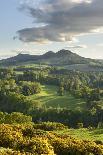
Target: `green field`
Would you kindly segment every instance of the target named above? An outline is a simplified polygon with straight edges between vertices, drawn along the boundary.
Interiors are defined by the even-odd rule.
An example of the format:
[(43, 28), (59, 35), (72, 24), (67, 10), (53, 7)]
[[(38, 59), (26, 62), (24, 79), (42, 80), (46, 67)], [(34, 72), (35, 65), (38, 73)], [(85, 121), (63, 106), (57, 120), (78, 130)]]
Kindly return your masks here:
[(30, 96), (31, 99), (39, 101), (43, 104), (44, 104), (48, 107), (54, 107), (54, 108), (58, 107), (62, 108), (77, 109), (83, 109), (85, 106), (85, 102), (81, 99), (77, 99), (68, 92), (66, 92), (65, 91), (64, 96), (60, 96), (57, 94), (58, 88), (59, 87), (54, 86), (42, 85), (42, 89), (41, 93), (34, 95)]
[(58, 133), (63, 135), (64, 134), (69, 135), (73, 137), (85, 140), (94, 140), (92, 141), (97, 140), (99, 140), (103, 142), (103, 129), (93, 129), (89, 130), (89, 129), (84, 128), (82, 129), (72, 129), (60, 131), (55, 131)]

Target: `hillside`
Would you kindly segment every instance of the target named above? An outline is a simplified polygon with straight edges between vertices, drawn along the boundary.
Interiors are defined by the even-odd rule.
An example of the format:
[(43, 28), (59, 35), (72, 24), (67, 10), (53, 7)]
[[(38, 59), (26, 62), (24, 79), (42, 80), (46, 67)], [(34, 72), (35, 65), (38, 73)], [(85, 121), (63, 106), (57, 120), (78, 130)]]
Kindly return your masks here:
[(58, 96), (57, 93), (58, 88), (57, 86), (43, 85), (42, 86), (42, 91), (38, 94), (29, 96), (30, 99), (39, 101), (41, 103), (47, 107), (58, 108), (58, 107), (61, 108), (68, 108), (72, 110), (77, 109), (81, 109), (85, 108), (85, 101), (82, 99), (75, 98), (75, 97), (68, 92), (66, 92), (65, 91), (64, 96)]
[(57, 53), (55, 53), (51, 51), (48, 52), (42, 55), (37, 55), (21, 54), (21, 53), (16, 56), (2, 60), (0, 62), (2, 65), (17, 65), (21, 63), (29, 62), (36, 63), (40, 63), (54, 65), (64, 65), (79, 64), (86, 64), (95, 60), (85, 58), (80, 56), (76, 54), (71, 52), (72, 51), (66, 50), (62, 50), (58, 51)]

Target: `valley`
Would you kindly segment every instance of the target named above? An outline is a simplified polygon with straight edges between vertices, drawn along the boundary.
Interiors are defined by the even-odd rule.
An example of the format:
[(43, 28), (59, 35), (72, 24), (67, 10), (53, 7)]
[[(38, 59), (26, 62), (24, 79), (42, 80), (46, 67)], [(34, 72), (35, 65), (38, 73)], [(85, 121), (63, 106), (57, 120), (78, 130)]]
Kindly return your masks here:
[[(25, 154), (35, 155), (45, 154), (52, 155), (56, 154), (59, 155), (77, 155), (75, 154), (82, 155), (103, 155), (103, 71), (102, 62), (97, 62), (97, 60), (90, 60), (83, 58), (79, 57), (79, 64), (74, 63), (75, 57), (68, 64), (60, 61), (62, 58), (62, 52), (59, 52), (59, 59), (54, 57), (55, 53), (50, 52), (41, 57), (42, 57), (40, 62), (31, 61), (28, 56), (22, 55), (4, 60), (1, 61), (0, 74), (0, 140), (0, 153), (5, 155), (6, 154), (27, 155)], [(70, 52), (66, 51), (65, 55), (70, 61)], [(55, 61), (59, 62), (55, 64), (51, 64), (50, 62), (54, 63)], [(83, 65), (81, 59), (86, 62)]]

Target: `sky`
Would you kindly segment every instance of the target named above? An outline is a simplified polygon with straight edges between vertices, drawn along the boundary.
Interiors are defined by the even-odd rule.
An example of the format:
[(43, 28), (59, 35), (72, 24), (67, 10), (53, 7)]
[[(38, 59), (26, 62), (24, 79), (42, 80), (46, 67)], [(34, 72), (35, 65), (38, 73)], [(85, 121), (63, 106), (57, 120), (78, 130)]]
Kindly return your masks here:
[(7, 0), (0, 0), (0, 59), (9, 57), (17, 55), (19, 53), (27, 53), (36, 55), (38, 54), (42, 54), (48, 51), (52, 51), (56, 52), (61, 49), (67, 49), (84, 57), (91, 58), (99, 59), (103, 59), (103, 0)]

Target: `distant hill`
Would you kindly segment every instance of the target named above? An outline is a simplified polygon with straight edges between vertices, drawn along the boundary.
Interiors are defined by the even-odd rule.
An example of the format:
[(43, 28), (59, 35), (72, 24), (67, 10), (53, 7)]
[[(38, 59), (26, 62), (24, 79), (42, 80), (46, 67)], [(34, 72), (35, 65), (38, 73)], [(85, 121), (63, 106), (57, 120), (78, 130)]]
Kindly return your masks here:
[[(43, 64), (63, 66), (68, 66), (72, 65), (71, 69), (73, 70), (73, 65), (81, 67), (82, 67), (82, 64), (85, 69), (84, 65), (92, 65), (92, 67), (95, 67), (95, 65), (98, 69), (98, 63), (99, 65), (103, 64), (101, 63), (102, 61), (86, 58), (80, 56), (68, 50), (63, 49), (55, 53), (51, 51), (50, 51), (42, 55), (35, 55), (23, 54), (19, 54), (16, 56), (5, 59), (0, 61), (0, 64), (3, 66), (21, 65), (28, 64), (34, 63), (39, 64), (41, 64), (39, 63)], [(78, 69), (78, 67), (74, 67), (74, 69)], [(100, 65), (99, 67), (103, 69)]]
[(97, 71), (95, 72), (102, 71), (103, 73), (103, 62), (102, 60), (98, 60), (86, 58), (79, 56), (79, 55), (72, 52), (68, 50), (63, 49), (55, 53), (51, 51), (48, 52), (42, 55), (37, 55), (21, 54), (21, 53), (13, 57), (1, 60), (0, 61), (0, 66), (19, 66), (35, 64), (58, 66), (61, 66), (65, 68), (66, 69), (71, 70), (86, 71)]

